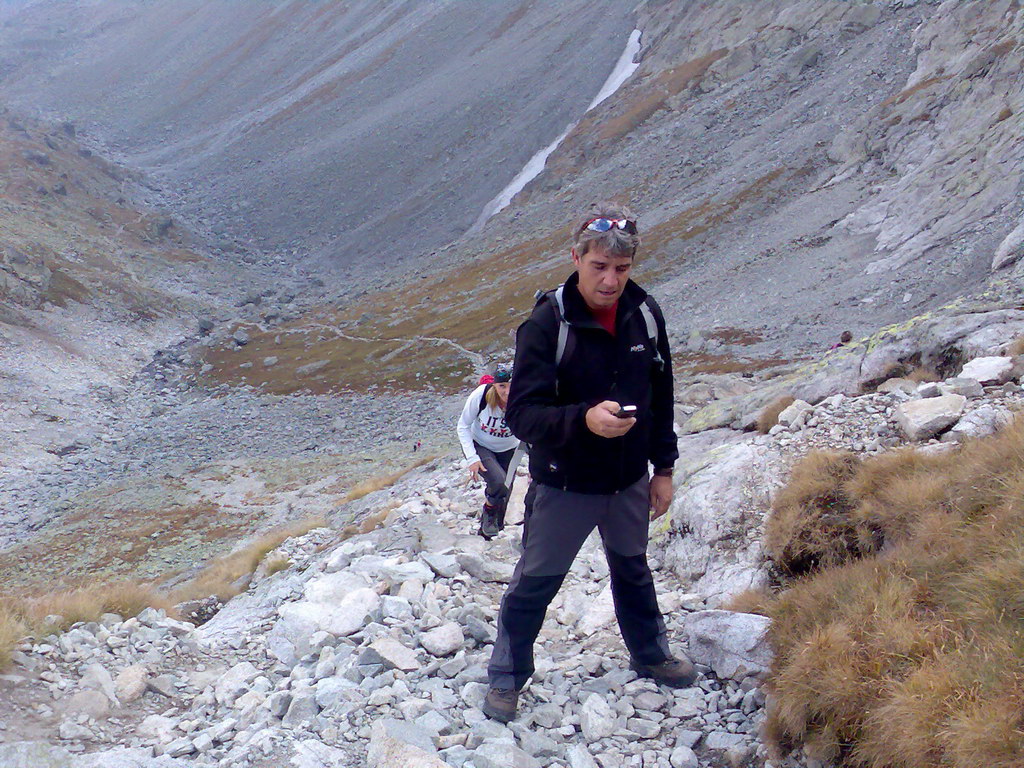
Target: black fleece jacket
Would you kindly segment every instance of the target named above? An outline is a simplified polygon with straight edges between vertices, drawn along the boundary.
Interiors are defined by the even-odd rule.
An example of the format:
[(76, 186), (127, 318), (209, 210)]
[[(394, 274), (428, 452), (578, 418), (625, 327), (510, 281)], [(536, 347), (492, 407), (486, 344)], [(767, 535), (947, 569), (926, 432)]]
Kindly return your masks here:
[[(577, 288), (578, 278), (575, 273), (566, 281), (564, 293), (565, 317), (570, 326), (564, 357), (558, 367), (555, 362), (559, 322), (551, 300), (539, 300), (529, 319), (518, 328), (516, 356), (505, 419), (515, 435), (530, 445), (530, 473), (538, 483), (570, 491), (591, 494), (613, 494), (630, 486), (648, 473), (648, 462), (659, 468), (671, 468), (679, 456), (673, 424), (673, 378), (663, 315), (651, 299), (658, 330), (658, 350), (664, 365), (658, 366), (640, 306), (648, 294), (630, 280), (618, 302), (615, 336), (607, 332), (591, 314)], [(592, 434), (584, 421), (587, 410), (605, 399), (638, 406), (637, 423), (624, 435), (613, 439)]]

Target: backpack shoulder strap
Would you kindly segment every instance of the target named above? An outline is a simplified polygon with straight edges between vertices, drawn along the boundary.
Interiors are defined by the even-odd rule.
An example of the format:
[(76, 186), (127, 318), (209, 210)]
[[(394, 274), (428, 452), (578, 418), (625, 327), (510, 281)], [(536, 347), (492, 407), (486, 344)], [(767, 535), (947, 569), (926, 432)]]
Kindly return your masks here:
[(645, 322), (648, 337), (651, 341), (655, 356), (655, 362), (659, 368), (664, 368), (664, 361), (661, 356), (658, 347), (659, 337), (657, 323), (650, 305), (651, 298), (648, 295), (640, 305), (640, 310)]
[(480, 413), (482, 413), (487, 406), (487, 394), (493, 384), (486, 384), (482, 393), (481, 394), (480, 404), (478, 408), (477, 416), (479, 417)]
[(564, 356), (568, 339), (569, 323), (565, 320), (564, 307), (564, 283), (552, 292), (552, 300), (554, 303), (556, 315), (559, 325), (556, 348), (555, 361), (556, 367), (560, 366), (562, 359)]
[[(544, 292), (538, 291), (536, 295), (538, 301), (548, 301), (552, 307), (558, 326), (558, 330), (556, 343), (555, 360), (556, 372), (565, 354), (569, 338), (569, 323), (565, 320), (564, 303), (564, 282), (555, 289)], [(558, 382), (556, 373), (555, 389), (558, 394)]]

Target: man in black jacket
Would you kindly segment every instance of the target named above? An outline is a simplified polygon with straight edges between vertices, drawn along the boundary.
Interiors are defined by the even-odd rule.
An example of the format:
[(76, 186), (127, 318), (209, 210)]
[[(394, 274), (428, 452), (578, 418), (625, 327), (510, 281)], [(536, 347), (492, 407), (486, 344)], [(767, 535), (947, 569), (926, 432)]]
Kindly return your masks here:
[[(690, 661), (672, 657), (646, 557), (648, 521), (666, 513), (673, 494), (672, 468), (679, 455), (673, 425), (673, 381), (664, 321), (659, 308), (643, 289), (629, 279), (639, 241), (635, 221), (626, 209), (614, 204), (602, 204), (576, 228), (571, 254), (576, 271), (561, 289), (539, 301), (529, 319), (520, 326), (506, 420), (515, 435), (530, 445), (530, 473), (538, 487), (532, 512), (523, 529), (523, 552), (501, 604), (496, 639), (488, 669), (490, 685), (482, 710), (490, 717), (507, 722), (516, 716), (519, 691), (533, 672), (533, 646), (548, 607), (587, 536), (597, 527), (603, 539), (618, 623), (635, 672), (674, 687), (691, 685), (697, 675)], [(622, 406), (635, 406), (635, 416), (623, 411)]]

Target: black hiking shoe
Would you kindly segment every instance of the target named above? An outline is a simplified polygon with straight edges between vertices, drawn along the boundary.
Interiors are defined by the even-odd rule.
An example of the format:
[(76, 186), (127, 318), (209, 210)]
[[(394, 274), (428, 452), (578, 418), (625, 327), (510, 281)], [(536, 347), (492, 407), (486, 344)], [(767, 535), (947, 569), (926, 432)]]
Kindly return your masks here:
[(482, 512), (479, 533), (485, 540), (489, 540), (498, 535), (500, 531), (496, 517), (496, 509), (490, 505), (485, 504)]
[(658, 664), (646, 665), (631, 659), (630, 666), (639, 676), (653, 679), (658, 683), (673, 688), (683, 688), (692, 685), (695, 681), (698, 674), (693, 664), (684, 657), (680, 659), (672, 658)]
[(490, 718), (505, 723), (509, 722), (516, 717), (519, 693), (514, 690), (494, 688), (489, 688), (482, 706), (483, 713)]

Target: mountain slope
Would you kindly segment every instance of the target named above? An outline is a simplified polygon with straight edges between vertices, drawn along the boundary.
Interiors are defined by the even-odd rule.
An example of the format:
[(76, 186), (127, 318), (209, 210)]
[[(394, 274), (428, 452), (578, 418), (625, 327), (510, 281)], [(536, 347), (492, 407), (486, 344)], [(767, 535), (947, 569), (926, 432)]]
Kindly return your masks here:
[(17, 107), (75, 118), (132, 164), (155, 172), (181, 193), (188, 210), (211, 225), (273, 249), (324, 255), (337, 265), (397, 260), (446, 244), (468, 228), (484, 206), (531, 155), (581, 113), (607, 76), (632, 30), (626, 0), (513, 4), (422, 2), (212, 2), (196, 0), (170, 4), (102, 2), (82, 6), (60, 0), (30, 3), (0, 30), (0, 96)]

